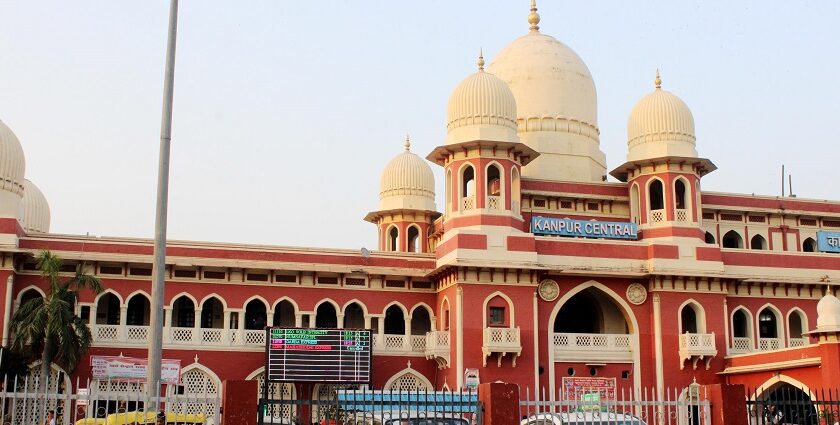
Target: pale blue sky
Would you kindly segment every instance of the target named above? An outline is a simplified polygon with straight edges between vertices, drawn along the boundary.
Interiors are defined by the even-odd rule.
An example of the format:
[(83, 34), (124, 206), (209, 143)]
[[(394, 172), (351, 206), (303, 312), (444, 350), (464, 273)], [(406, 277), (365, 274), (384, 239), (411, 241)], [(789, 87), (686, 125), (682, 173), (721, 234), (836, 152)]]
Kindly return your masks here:
[[(488, 63), (508, 42), (527, 32), (528, 0), (330, 1), (249, 1), (181, 0), (173, 134), (169, 237), (179, 239), (351, 248), (376, 247), (376, 228), (360, 219), (377, 206), (379, 174), (389, 159), (401, 151), (404, 134), (411, 133), (414, 151), (423, 156), (443, 142), (446, 101), (456, 84), (474, 70), (476, 52), (483, 46)], [(680, 96), (695, 113), (699, 153), (715, 162), (720, 169), (703, 179), (703, 190), (777, 195), (780, 190), (780, 164), (794, 174), (794, 190), (801, 198), (840, 199), (837, 182), (840, 100), (840, 2), (722, 1), (539, 1), (541, 29), (572, 47), (589, 66), (598, 91), (601, 144), (611, 170), (626, 159), (626, 119), (634, 103), (652, 89), (654, 69), (661, 68), (664, 88)], [(0, 118), (16, 132), (27, 155), (27, 176), (42, 188), (52, 207), (52, 232), (152, 237), (168, 1), (0, 1)], [(435, 166), (440, 207), (442, 190), (440, 169)]]

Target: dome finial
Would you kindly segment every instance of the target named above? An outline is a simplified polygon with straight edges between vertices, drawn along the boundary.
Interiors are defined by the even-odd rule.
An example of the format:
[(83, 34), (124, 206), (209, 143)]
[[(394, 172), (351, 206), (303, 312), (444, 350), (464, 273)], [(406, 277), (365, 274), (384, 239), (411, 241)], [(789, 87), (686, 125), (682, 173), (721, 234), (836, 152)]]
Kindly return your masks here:
[(528, 17), (528, 21), (530, 25), (530, 31), (535, 32), (539, 31), (539, 27), (538, 25), (540, 21), (540, 17), (538, 13), (537, 14), (536, 0), (531, 0), (531, 4), (530, 13)]
[(657, 67), (656, 73), (655, 84), (655, 88), (657, 89), (661, 89), (661, 84), (662, 82), (660, 76), (659, 70)]
[(484, 61), (483, 54), (483, 50), (481, 47), (480, 50), (479, 56), (477, 62), (479, 72), (480, 71), (484, 71), (485, 59)]
[(411, 146), (409, 134), (406, 134), (405, 143), (404, 142), (405, 151), (410, 151), (410, 146)]

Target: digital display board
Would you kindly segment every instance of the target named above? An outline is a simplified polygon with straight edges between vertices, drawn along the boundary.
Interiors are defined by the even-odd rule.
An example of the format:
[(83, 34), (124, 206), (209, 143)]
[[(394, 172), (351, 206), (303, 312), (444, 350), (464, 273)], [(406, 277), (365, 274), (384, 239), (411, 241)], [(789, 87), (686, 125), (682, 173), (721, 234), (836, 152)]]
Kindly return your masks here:
[(291, 382), (317, 382), (369, 384), (371, 379), (372, 344), (371, 330), (306, 328), (268, 328), (266, 342), (266, 368), (268, 381)]

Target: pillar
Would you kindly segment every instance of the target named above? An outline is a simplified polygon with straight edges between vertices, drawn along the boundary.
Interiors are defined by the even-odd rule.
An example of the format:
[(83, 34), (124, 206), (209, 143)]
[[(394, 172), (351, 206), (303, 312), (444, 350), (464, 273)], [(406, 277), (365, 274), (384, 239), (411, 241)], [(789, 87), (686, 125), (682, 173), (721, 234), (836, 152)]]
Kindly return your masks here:
[(518, 385), (498, 382), (488, 383), (480, 384), (478, 388), (478, 396), (484, 408), (483, 419), (483, 425), (503, 425), (518, 424), (520, 421), (520, 414), (519, 407), (520, 397)]
[(257, 425), (258, 416), (253, 413), (258, 412), (258, 406), (257, 395), (259, 391), (258, 380), (246, 380), (238, 381), (224, 380), (222, 387), (222, 414), (221, 423), (225, 424), (244, 425)]
[(411, 334), (411, 320), (410, 316), (404, 318), (404, 336), (403, 347), (405, 351), (412, 351)]

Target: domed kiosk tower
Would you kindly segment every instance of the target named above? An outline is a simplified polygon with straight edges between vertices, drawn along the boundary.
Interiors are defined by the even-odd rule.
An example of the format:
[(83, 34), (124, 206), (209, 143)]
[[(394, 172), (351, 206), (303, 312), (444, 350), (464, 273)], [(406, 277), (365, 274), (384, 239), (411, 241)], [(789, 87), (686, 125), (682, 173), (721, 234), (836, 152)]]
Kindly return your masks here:
[(24, 183), (24, 191), (21, 203), (21, 212), (20, 221), (23, 228), (26, 233), (49, 233), (50, 225), (50, 208), (46, 198), (39, 188), (29, 180), (25, 178)]
[(445, 168), (445, 199), (442, 243), (459, 234), (471, 234), (473, 240), (484, 239), (477, 246), (503, 247), (505, 235), (512, 233), (521, 233), (524, 225), (520, 210), (520, 188), (521, 168), (540, 154), (518, 140), (516, 122), (516, 100), (505, 82), (484, 70), (484, 58), (479, 55), (477, 72), (464, 79), (454, 90), (449, 99), (447, 114), (447, 133), (444, 145), (436, 148), (428, 155), (427, 159)]
[(641, 99), (635, 106), (630, 114), (627, 127), (628, 147), (627, 162), (611, 172), (614, 177), (627, 183), (630, 194), (631, 218), (639, 225), (642, 239), (662, 237), (683, 237), (703, 239), (700, 223), (702, 218), (700, 200), (700, 178), (717, 168), (710, 160), (698, 157), (693, 116), (687, 105), (677, 96), (661, 88), (661, 79), (657, 70), (654, 91)]
[(21, 227), (18, 221), (21, 211), (21, 203), (24, 191), (25, 159), (22, 147), (18, 139), (9, 127), (0, 120), (0, 244), (16, 245), (17, 234)]
[(376, 224), (379, 230), (379, 250), (399, 252), (430, 252), (428, 235), (433, 221), (441, 215), (436, 211), (435, 200), (435, 183), (431, 168), (425, 160), (410, 151), (410, 140), (406, 136), (405, 150), (390, 161), (383, 170), (380, 180), (380, 200), (378, 210), (367, 215), (365, 220)]
[(500, 51), (487, 70), (507, 84), (514, 96), (517, 108), (516, 120), (518, 135), (522, 142), (541, 155), (522, 169), (523, 177), (530, 179), (574, 181), (579, 182), (601, 182), (606, 174), (606, 156), (600, 149), (599, 132), (597, 120), (597, 96), (594, 81), (588, 68), (581, 58), (570, 48), (553, 37), (540, 32), (540, 18), (533, 0), (528, 20), (531, 30)]

